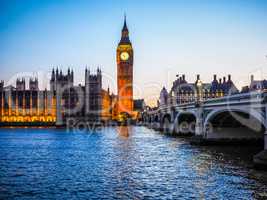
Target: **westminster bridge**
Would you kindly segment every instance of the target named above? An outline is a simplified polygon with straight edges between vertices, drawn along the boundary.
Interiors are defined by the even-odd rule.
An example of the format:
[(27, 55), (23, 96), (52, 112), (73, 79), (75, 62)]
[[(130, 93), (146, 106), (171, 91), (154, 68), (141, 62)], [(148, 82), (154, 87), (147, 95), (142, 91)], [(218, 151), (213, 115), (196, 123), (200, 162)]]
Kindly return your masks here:
[(202, 99), (197, 97), (186, 103), (179, 103), (174, 99), (172, 99), (165, 104), (160, 106), (156, 109), (145, 110), (142, 114), (142, 120), (144, 124), (151, 128), (163, 131), (165, 133), (177, 135), (192, 135), (192, 142), (200, 144), (218, 143), (245, 142), (249, 143), (253, 141), (263, 141), (265, 149), (254, 157), (254, 163), (260, 166), (267, 167), (267, 89), (245, 93), (235, 94), (217, 98)]

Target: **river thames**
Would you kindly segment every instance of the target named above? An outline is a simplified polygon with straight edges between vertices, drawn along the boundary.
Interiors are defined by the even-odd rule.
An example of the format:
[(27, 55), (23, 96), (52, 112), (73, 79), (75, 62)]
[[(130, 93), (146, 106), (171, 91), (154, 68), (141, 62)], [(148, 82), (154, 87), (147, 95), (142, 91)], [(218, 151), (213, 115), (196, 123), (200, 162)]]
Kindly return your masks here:
[(82, 133), (68, 132), (62, 129), (23, 128), (19, 129), (0, 129), (0, 199), (127, 199), (232, 199), (258, 199), (267, 198), (267, 172), (252, 170), (252, 156), (261, 150), (257, 148), (237, 147), (195, 146), (190, 144), (187, 138), (169, 137), (144, 127), (111, 127), (88, 133)]

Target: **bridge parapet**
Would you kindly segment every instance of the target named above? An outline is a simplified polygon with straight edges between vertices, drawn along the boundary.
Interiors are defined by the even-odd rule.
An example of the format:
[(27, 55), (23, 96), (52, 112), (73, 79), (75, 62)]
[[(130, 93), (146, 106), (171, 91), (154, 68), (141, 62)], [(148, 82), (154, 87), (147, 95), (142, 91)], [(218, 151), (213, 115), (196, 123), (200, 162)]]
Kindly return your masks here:
[[(203, 107), (208, 106), (232, 104), (241, 103), (266, 103), (267, 99), (267, 91), (266, 89), (264, 90), (255, 91), (248, 93), (234, 94), (232, 95), (214, 98), (211, 98), (203, 100), (202, 103)], [(167, 112), (172, 108), (176, 108), (177, 110), (182, 109), (188, 109), (197, 107), (199, 105), (197, 101), (195, 99), (195, 101), (184, 103), (179, 104), (175, 103), (162, 105), (160, 106), (155, 110), (150, 111), (146, 111), (146, 113), (150, 114), (154, 114), (158, 112), (168, 113)], [(175, 102), (177, 101), (172, 101)]]
[[(197, 113), (201, 110), (201, 112), (205, 113), (214, 111), (219, 109), (229, 110), (233, 109), (234, 110), (242, 110), (247, 109), (245, 110), (253, 109), (251, 111), (260, 113), (258, 114), (262, 116), (262, 111), (266, 113), (267, 108), (265, 108), (267, 103), (267, 89), (255, 91), (248, 93), (242, 93), (216, 98), (207, 99), (202, 101), (197, 101), (179, 104), (175, 103), (170, 104), (165, 104), (160, 106), (156, 109), (143, 112), (144, 115), (149, 116), (158, 116), (159, 122), (163, 121), (164, 116), (168, 115), (171, 116), (171, 123), (173, 123), (178, 114), (182, 112)], [(200, 120), (204, 127), (205, 117), (201, 120)], [(171, 101), (174, 102), (176, 101)]]
[(267, 90), (262, 90), (264, 91), (256, 91), (248, 93), (244, 93), (231, 95), (218, 98), (208, 99), (204, 101), (203, 100), (204, 107), (205, 105), (214, 104), (218, 104), (227, 102), (229, 103), (233, 103), (237, 102), (241, 103), (248, 103), (263, 102), (264, 100), (267, 96)]

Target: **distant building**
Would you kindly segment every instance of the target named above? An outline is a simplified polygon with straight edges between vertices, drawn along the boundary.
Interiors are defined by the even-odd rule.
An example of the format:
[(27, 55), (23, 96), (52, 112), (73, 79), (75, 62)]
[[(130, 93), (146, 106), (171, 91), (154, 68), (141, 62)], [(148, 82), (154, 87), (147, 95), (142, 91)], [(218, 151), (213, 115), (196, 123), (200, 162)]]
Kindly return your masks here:
[(242, 88), (241, 92), (244, 93), (258, 90), (262, 90), (267, 89), (267, 80), (263, 79), (265, 80), (255, 80), (253, 75), (252, 74), (250, 78), (250, 82), (249, 86), (246, 86), (242, 87)]
[(26, 90), (25, 79), (23, 78), (19, 79), (19, 77), (16, 81), (16, 90), (21, 91), (25, 91)]
[(29, 87), (27, 90), (25, 78), (18, 78), (16, 81), (16, 87), (10, 85), (5, 87), (3, 81), (0, 82), (0, 115), (1, 113), (0, 123), (5, 124), (49, 124), (64, 125), (69, 117), (94, 122), (106, 121), (114, 119), (117, 115), (117, 111), (113, 109), (114, 104), (117, 104), (117, 96), (111, 95), (109, 89), (105, 91), (102, 87), (102, 74), (100, 69), (98, 69), (96, 74), (91, 73), (86, 68), (85, 73), (85, 85), (74, 86), (74, 74), (72, 70), (68, 69), (67, 73), (65, 74), (57, 69), (52, 69), (50, 84), (50, 90), (39, 90), (38, 82), (37, 78), (29, 78)]
[(33, 78), (35, 79), (30, 78), (29, 83), (29, 90), (34, 91), (35, 91), (39, 90), (38, 83), (38, 79), (37, 78)]
[(144, 99), (137, 99), (135, 100), (134, 101), (134, 111), (140, 112), (144, 111), (146, 105)]
[(79, 96), (74, 92), (76, 91), (73, 85), (74, 80), (74, 76), (73, 72), (69, 68), (66, 75), (63, 74), (62, 70), (59, 71), (57, 67), (56, 72), (53, 67), (50, 82), (50, 90), (56, 100), (56, 121), (57, 125), (61, 125), (65, 124), (65, 123), (67, 116), (71, 116), (78, 113), (72, 113), (70, 110), (76, 106), (74, 103), (75, 96)]
[(94, 74), (90, 73), (90, 71), (86, 69), (85, 72), (85, 116), (91, 121), (100, 121), (101, 119), (102, 105), (102, 74), (100, 69), (98, 67), (97, 72), (98, 73)]
[(223, 77), (223, 82), (221, 78), (220, 78), (218, 82), (215, 74), (214, 77), (214, 78), (211, 84), (211, 89), (210, 91), (212, 95), (213, 96), (215, 97), (228, 95), (230, 94), (234, 94), (239, 92), (235, 85), (234, 84), (231, 79), (231, 75), (228, 75), (228, 80), (226, 80), (226, 77)]
[[(57, 75), (53, 76), (53, 72), (51, 79), (52, 84), (56, 83), (56, 85), (50, 88), (57, 88), (57, 84), (63, 87), (63, 91), (60, 91), (60, 86), (55, 92), (56, 98), (58, 99), (57, 110), (57, 124), (60, 125), (65, 124), (67, 119), (70, 117), (73, 118), (80, 119), (91, 122), (96, 122), (107, 121), (112, 119), (112, 96), (110, 95), (109, 88), (107, 91), (102, 88), (102, 72), (98, 67), (96, 74), (92, 73), (86, 67), (85, 72), (85, 82), (84, 86), (81, 85), (77, 86), (73, 86), (73, 72), (68, 72), (65, 76), (61, 71), (59, 74), (59, 80), (57, 80)], [(60, 82), (63, 80), (65, 82)]]
[(203, 100), (211, 98), (216, 98), (228, 95), (237, 93), (239, 92), (238, 90), (232, 81), (230, 75), (228, 75), (228, 80), (224, 77), (218, 81), (216, 75), (214, 75), (213, 81), (210, 83), (202, 83), (200, 80), (199, 74), (197, 77), (197, 81), (194, 83), (188, 83), (185, 78), (185, 75), (180, 76), (180, 78), (177, 74), (177, 78), (174, 82), (169, 93), (165, 87), (163, 87), (160, 93), (159, 101), (158, 102), (158, 106), (160, 106), (168, 104), (180, 104), (192, 102), (196, 101), (198, 88), (197, 89), (196, 84), (199, 80), (201, 83), (201, 97)]
[(253, 75), (251, 75), (251, 80), (250, 85), (249, 87), (250, 91), (257, 90), (267, 89), (267, 80), (263, 79), (265, 80), (255, 80)]
[[(196, 90), (195, 83), (188, 83), (185, 78), (185, 75), (180, 76), (182, 77), (177, 76), (177, 78), (173, 83), (173, 85), (171, 89), (170, 94), (173, 98), (169, 98), (169, 101), (176, 101), (177, 104), (185, 103), (193, 101), (196, 95)], [(207, 83), (202, 83), (202, 87), (204, 95), (210, 90), (211, 85)]]
[(63, 74), (62, 70), (59, 71), (57, 67), (56, 72), (53, 67), (50, 82), (50, 91), (54, 91), (54, 93), (57, 89), (57, 87), (63, 88), (66, 87), (71, 87), (73, 86), (74, 78), (73, 69), (71, 72), (69, 68), (68, 71), (66, 75)]
[(141, 118), (141, 113), (145, 110), (146, 106), (144, 99), (137, 99), (133, 101), (134, 105), (133, 110), (134, 110), (133, 115), (133, 119), (137, 120)]
[(118, 96), (114, 94), (111, 94), (111, 99), (112, 109), (111, 114), (112, 112), (112, 120), (117, 120), (118, 116)]
[[(195, 100), (196, 96), (196, 83), (188, 83), (185, 78), (185, 75), (180, 76), (180, 78), (177, 74), (177, 79), (174, 81), (171, 89), (170, 92), (167, 92), (166, 88), (164, 87), (161, 92), (160, 95), (160, 102), (159, 100), (160, 105), (165, 104), (172, 103), (180, 104), (185, 103), (192, 102)], [(203, 98), (206, 98), (209, 93), (211, 88), (211, 84), (209, 83), (202, 83), (202, 86)]]
[(106, 90), (102, 89), (101, 95), (102, 99), (101, 118), (101, 120), (104, 121), (108, 121), (112, 119), (112, 112), (113, 108), (112, 101), (112, 96), (110, 94), (109, 87), (108, 90)]
[(0, 124), (8, 124), (6, 125), (19, 124), (23, 125), (26, 124), (34, 124), (38, 125), (47, 124), (54, 124), (56, 121), (56, 101), (53, 92), (45, 90), (41, 91), (38, 88), (38, 82), (37, 78), (29, 80), (29, 89), (26, 88), (25, 79), (16, 79), (16, 87), (11, 86), (11, 85), (4, 87), (4, 83), (5, 82), (1, 81), (0, 88), (0, 113), (1, 115), (0, 120)]

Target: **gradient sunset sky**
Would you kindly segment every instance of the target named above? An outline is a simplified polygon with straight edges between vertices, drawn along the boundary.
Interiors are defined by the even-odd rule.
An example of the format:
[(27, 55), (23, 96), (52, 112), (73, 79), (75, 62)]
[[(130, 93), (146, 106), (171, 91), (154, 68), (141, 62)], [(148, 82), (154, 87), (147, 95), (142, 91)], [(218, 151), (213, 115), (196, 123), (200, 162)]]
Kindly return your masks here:
[(90, 67), (91, 71), (96, 71), (97, 65), (101, 67), (104, 74), (103, 81), (104, 88), (110, 87), (112, 91), (116, 93), (116, 48), (120, 38), (124, 12), (127, 16), (127, 22), (134, 51), (134, 82), (135, 86), (134, 94), (135, 98), (145, 98), (148, 103), (155, 103), (162, 85), (170, 88), (176, 74), (186, 74), (188, 81), (195, 81), (195, 76), (199, 73), (203, 82), (210, 82), (214, 73), (220, 76), (231, 74), (238, 87), (248, 83), (250, 74), (255, 74), (256, 78), (267, 78), (267, 1), (249, 0), (182, 0), (149, 0), (145, 1), (119, 0), (106, 1), (74, 0), (65, 1), (61, 0), (0, 0), (0, 78), (7, 82), (15, 77), (30, 74), (39, 76), (41, 87), (48, 87), (47, 81), (53, 66), (60, 66), (65, 72), (68, 67), (74, 68), (75, 84), (84, 83), (84, 72), (85, 66)]

